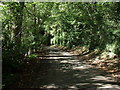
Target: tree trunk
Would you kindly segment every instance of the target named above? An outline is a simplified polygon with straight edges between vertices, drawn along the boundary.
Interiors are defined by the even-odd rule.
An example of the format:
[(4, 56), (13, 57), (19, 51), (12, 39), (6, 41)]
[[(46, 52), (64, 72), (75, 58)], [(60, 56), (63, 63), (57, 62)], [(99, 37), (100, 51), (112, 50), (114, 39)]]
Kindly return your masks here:
[(15, 39), (15, 43), (19, 49), (21, 46), (21, 38), (22, 28), (23, 16), (24, 2), (20, 2), (18, 3), (18, 7), (15, 11), (17, 12), (14, 13), (15, 17), (15, 21), (16, 19), (15, 23), (16, 27), (14, 31)]

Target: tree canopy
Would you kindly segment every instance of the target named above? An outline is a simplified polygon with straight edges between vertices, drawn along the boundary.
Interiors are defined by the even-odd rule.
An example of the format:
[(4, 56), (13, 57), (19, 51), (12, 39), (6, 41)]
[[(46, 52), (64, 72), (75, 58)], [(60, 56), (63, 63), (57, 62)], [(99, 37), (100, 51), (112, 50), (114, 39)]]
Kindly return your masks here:
[(2, 52), (4, 63), (2, 64), (9, 66), (9, 65), (15, 68), (22, 64), (23, 63), (25, 58), (31, 54), (31, 53), (39, 51), (44, 47), (42, 46), (50, 45), (54, 45), (65, 46), (69, 48), (71, 48), (79, 46), (83, 46), (87, 47), (90, 51), (97, 49), (101, 51), (107, 51), (112, 52), (119, 56), (120, 56), (120, 3), (106, 2), (93, 2), (89, 3), (77, 2), (58, 2), (60, 3), (54, 2), (2, 2), (0, 5), (0, 20), (2, 20)]
[[(25, 55), (27, 53), (29, 49), (36, 49), (41, 47), (41, 45), (46, 43), (48, 34), (52, 36), (51, 43), (52, 44), (68, 46), (69, 47), (86, 45), (87, 46), (92, 50), (97, 48), (103, 50), (105, 49), (115, 53), (119, 54), (119, 13), (120, 7), (119, 3), (108, 3), (100, 2), (90, 3), (74, 2), (70, 2), (62, 3), (64, 2), (58, 3), (48, 3), (46, 2), (42, 3), (30, 2), (32, 3), (16, 2), (12, 2), (8, 3), (3, 3), (2, 10), (2, 17), (3, 41), (3, 50), (5, 50), (4, 48), (8, 48), (13, 50), (18, 44), (18, 48), (23, 48), (19, 50), (23, 50)], [(15, 45), (10, 45), (13, 44)]]

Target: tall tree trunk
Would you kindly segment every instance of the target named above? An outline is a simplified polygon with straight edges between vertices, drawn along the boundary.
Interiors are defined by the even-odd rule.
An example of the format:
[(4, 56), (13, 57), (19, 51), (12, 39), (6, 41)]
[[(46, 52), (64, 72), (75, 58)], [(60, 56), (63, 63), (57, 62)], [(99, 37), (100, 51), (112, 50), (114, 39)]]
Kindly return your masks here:
[(35, 40), (34, 38), (35, 42), (35, 51), (37, 51), (38, 47), (38, 41), (39, 43), (38, 38), (39, 40), (38, 33), (39, 35), (37, 28), (38, 30), (37, 26), (37, 22), (36, 11), (36, 4), (33, 4), (33, 9), (35, 14), (34, 17), (34, 34)]
[(15, 25), (16, 23), (16, 27), (14, 31), (15, 38), (15, 42), (18, 47), (20, 48), (21, 46), (21, 38), (22, 28), (23, 16), (24, 2), (20, 2), (17, 4), (19, 4), (17, 9), (16, 10), (15, 14), (16, 13), (15, 19), (16, 21)]

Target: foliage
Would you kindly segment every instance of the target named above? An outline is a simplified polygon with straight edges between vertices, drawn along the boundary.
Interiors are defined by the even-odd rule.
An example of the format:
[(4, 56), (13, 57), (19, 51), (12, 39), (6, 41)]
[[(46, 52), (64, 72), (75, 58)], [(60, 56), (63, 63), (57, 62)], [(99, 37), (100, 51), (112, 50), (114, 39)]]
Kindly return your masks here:
[[(71, 2), (66, 2), (62, 3), (62, 2), (57, 3), (50, 2), (52, 3), (43, 2), (45, 3), (33, 2), (3, 2), (0, 6), (1, 6), (0, 10), (2, 19), (2, 38), (3, 46), (2, 44), (3, 56), (3, 65), (11, 67), (11, 66), (15, 69), (25, 62), (25, 57), (30, 55), (34, 52), (41, 50), (42, 46), (47, 45), (51, 45), (49, 44), (64, 46), (71, 48), (73, 47), (80, 46), (88, 47), (90, 51), (97, 49), (101, 51), (107, 51), (112, 52), (120, 56), (120, 7), (120, 3), (115, 3), (109, 2), (111, 3), (97, 2), (93, 3)], [(33, 56), (35, 55), (31, 56), (29, 57), (35, 57)]]

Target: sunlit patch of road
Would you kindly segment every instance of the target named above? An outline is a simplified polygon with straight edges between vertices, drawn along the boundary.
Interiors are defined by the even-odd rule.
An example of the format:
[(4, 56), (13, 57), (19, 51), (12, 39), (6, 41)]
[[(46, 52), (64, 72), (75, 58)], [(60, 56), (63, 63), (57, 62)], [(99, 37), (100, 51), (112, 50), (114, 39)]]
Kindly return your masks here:
[(24, 83), (24, 87), (26, 87), (28, 86), (32, 88), (36, 88), (51, 89), (60, 89), (64, 90), (71, 89), (90, 90), (120, 90), (120, 86), (119, 88), (117, 81), (116, 83), (113, 78), (109, 75), (103, 71), (99, 70), (95, 68), (91, 65), (88, 65), (85, 61), (78, 58), (77, 55), (73, 54), (71, 54), (68, 52), (63, 51), (57, 48), (50, 47), (46, 47), (46, 55), (42, 56), (39, 55), (38, 57), (40, 64), (39, 62), (36, 68), (36, 72), (37, 74), (33, 80), (33, 77), (30, 83), (29, 81), (29, 85)]

